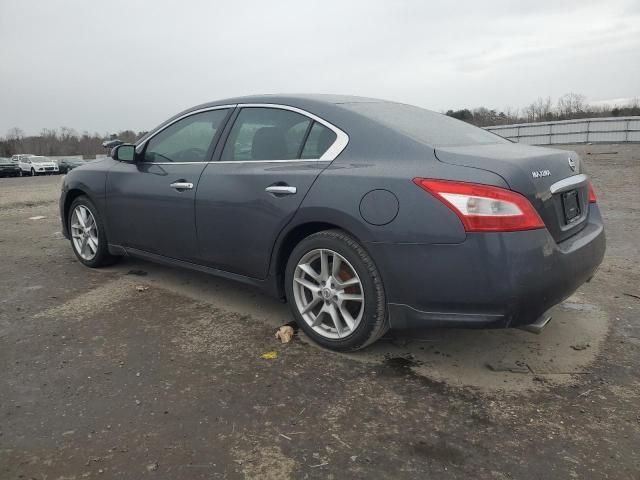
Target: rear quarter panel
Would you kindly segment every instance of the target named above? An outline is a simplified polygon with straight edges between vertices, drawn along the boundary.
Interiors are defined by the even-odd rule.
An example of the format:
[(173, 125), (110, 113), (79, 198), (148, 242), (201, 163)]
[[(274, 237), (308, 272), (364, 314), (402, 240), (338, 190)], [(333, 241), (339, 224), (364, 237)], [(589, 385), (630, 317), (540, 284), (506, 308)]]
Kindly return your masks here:
[[(383, 130), (376, 132), (349, 132), (350, 142), (345, 150), (316, 180), (289, 227), (293, 227), (306, 222), (326, 222), (334, 224), (350, 232), (363, 242), (418, 243), (461, 243), (467, 238), (464, 229), (458, 218), (449, 208), (413, 183), (413, 179), (417, 177), (470, 181), (506, 187), (504, 180), (496, 174), (478, 169), (445, 164), (437, 160), (431, 148), (402, 136)], [(366, 222), (361, 213), (361, 203), (364, 196), (374, 190), (385, 190), (397, 197), (398, 206), (397, 216), (384, 225), (376, 225)]]
[[(280, 239), (286, 237), (287, 233), (302, 225), (319, 222), (332, 224), (356, 237), (372, 257), (383, 277), (390, 300), (399, 297), (396, 293), (401, 283), (397, 280), (407, 266), (398, 266), (397, 259), (388, 256), (389, 249), (384, 246), (402, 246), (406, 248), (433, 245), (460, 245), (468, 238), (462, 224), (456, 214), (438, 200), (412, 182), (417, 177), (456, 180), (481, 183), (506, 188), (505, 180), (494, 173), (471, 167), (445, 164), (437, 160), (431, 148), (400, 135), (382, 130), (366, 129), (360, 131), (349, 130), (350, 142), (344, 152), (326, 169), (317, 178), (293, 219), (281, 234)], [(392, 193), (397, 200), (397, 215), (386, 224), (376, 225), (365, 220), (361, 212), (361, 203), (364, 196), (374, 190), (384, 190)], [(276, 265), (272, 263), (272, 271), (274, 274)]]

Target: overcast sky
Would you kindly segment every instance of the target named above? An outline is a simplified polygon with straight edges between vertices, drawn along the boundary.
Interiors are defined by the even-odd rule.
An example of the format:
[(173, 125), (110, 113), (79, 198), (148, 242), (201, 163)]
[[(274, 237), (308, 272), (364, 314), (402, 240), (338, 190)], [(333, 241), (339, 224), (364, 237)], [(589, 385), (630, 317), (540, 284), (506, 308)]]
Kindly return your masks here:
[(147, 130), (186, 107), (211, 100), (244, 94), (294, 92), (355, 94), (397, 100), (440, 111), (452, 108), (486, 106), (491, 108), (522, 107), (540, 96), (556, 98), (566, 92), (580, 92), (593, 101), (640, 96), (640, 0), (622, 0), (382, 1), (366, 0), (174, 1), (0, 0), (0, 137), (15, 125), (28, 133), (63, 126), (103, 133), (122, 129)]

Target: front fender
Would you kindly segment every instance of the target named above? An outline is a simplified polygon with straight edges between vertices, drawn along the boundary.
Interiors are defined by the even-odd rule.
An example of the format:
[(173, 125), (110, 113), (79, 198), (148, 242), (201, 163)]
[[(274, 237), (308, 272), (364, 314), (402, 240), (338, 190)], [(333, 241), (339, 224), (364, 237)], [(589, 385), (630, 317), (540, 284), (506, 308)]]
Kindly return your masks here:
[[(81, 195), (86, 195), (101, 213), (103, 218), (105, 218), (106, 208), (105, 191), (106, 193), (106, 179), (108, 168), (107, 162), (99, 161), (73, 170), (68, 173), (63, 181), (59, 205), (62, 228), (63, 235), (68, 239), (68, 227), (67, 222), (68, 210), (74, 199)], [(104, 226), (107, 230), (109, 226)]]

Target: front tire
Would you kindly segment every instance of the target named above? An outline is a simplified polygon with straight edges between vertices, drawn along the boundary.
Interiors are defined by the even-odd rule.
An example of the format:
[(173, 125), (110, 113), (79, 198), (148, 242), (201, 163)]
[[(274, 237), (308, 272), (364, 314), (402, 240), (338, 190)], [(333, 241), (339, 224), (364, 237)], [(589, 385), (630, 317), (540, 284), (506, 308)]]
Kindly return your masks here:
[(36, 173), (34, 169), (32, 168), (30, 172), (31, 176), (36, 176)]
[(307, 335), (323, 347), (338, 351), (354, 351), (365, 347), (380, 338), (388, 329), (386, 314), (386, 301), (382, 279), (371, 257), (353, 237), (340, 230), (327, 230), (311, 235), (303, 240), (295, 247), (288, 260), (285, 275), (285, 287), (287, 299), (294, 318)]
[(88, 197), (84, 196), (79, 196), (72, 203), (69, 209), (67, 222), (71, 245), (74, 252), (79, 261), (90, 268), (97, 268), (111, 264), (116, 259), (108, 252), (108, 243), (104, 227), (104, 223), (98, 210)]

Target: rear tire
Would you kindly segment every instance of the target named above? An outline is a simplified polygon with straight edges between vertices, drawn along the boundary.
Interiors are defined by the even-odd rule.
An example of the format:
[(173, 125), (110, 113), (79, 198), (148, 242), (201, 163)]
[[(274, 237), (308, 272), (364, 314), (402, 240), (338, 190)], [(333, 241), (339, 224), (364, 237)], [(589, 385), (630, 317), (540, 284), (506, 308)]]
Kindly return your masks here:
[(379, 339), (389, 329), (386, 314), (386, 300), (382, 279), (371, 257), (355, 239), (341, 230), (326, 230), (311, 235), (300, 242), (293, 250), (288, 260), (285, 275), (285, 291), (290, 308), (297, 323), (309, 337), (322, 346), (337, 351), (353, 351), (363, 348)]
[(98, 210), (90, 199), (84, 195), (76, 198), (70, 206), (67, 219), (67, 223), (71, 246), (78, 260), (86, 266), (92, 268), (98, 268), (112, 264), (117, 258), (108, 253), (108, 242), (102, 218)]

